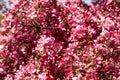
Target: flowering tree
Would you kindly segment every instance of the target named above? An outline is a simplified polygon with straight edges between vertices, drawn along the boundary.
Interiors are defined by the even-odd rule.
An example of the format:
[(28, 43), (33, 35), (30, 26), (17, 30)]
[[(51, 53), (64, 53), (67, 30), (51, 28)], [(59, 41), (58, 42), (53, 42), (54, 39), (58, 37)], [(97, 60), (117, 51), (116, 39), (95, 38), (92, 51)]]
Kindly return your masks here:
[(2, 15), (0, 26), (0, 43), (1, 47), (0, 54), (0, 80), (120, 80), (120, 62), (119, 64), (120, 58), (120, 3), (114, 0), (105, 0), (96, 4), (95, 2), (91, 5), (86, 5), (80, 0), (67, 0), (65, 4), (62, 3), (56, 0), (10, 0), (11, 5), (11, 9), (3, 14)]
[(7, 10), (7, 6), (4, 0), (0, 0), (0, 14), (3, 12)]

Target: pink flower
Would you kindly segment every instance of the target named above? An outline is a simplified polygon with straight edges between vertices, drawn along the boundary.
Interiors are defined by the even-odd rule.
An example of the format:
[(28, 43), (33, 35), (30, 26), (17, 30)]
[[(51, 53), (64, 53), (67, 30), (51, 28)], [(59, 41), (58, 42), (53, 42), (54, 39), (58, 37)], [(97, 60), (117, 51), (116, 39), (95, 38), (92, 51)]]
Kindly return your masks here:
[(108, 5), (114, 0), (107, 0), (107, 5)]
[(64, 70), (65, 71), (66, 79), (68, 79), (68, 80), (72, 78), (73, 76), (73, 72), (72, 67), (69, 67)]

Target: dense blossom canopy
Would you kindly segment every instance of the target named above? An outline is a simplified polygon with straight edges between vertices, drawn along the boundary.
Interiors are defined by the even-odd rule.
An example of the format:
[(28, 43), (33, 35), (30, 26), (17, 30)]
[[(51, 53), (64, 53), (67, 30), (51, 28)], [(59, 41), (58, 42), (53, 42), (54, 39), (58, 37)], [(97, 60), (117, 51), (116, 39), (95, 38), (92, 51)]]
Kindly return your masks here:
[(115, 0), (105, 0), (98, 3), (93, 3), (92, 5), (88, 5), (84, 4), (81, 0), (66, 0), (66, 3), (63, 4), (62, 2), (55, 0), (10, 0), (11, 9), (0, 16), (0, 50), (0, 80), (120, 80), (120, 4)]

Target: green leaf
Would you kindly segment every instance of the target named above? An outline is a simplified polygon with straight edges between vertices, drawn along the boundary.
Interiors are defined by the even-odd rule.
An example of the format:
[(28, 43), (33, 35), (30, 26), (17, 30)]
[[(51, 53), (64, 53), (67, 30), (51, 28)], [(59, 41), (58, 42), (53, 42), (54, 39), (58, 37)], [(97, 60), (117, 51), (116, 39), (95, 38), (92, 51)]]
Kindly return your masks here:
[[(0, 16), (0, 21), (3, 19), (5, 18), (1, 15)], [(0, 28), (1, 26), (1, 21), (0, 23)]]
[(0, 21), (3, 19), (5, 18), (1, 15), (0, 16)]

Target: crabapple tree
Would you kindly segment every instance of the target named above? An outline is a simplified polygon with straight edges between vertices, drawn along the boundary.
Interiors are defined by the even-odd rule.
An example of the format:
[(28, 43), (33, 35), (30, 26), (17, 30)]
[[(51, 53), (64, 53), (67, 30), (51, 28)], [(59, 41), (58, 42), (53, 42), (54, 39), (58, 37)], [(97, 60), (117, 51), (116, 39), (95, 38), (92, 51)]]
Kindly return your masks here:
[(0, 76), (0, 80), (120, 80), (120, 3), (115, 0), (104, 0), (100, 2), (94, 2), (90, 5), (83, 3), (82, 0), (68, 0), (64, 3), (56, 0), (9, 0), (11, 8), (2, 14), (0, 21)]

